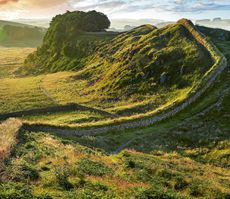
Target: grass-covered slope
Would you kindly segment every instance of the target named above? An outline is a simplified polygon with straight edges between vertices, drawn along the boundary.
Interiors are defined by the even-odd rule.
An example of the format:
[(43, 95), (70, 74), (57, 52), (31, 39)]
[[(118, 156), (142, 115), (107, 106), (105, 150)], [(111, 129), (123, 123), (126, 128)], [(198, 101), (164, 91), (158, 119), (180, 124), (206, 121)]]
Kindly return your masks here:
[[(87, 51), (88, 55), (83, 54), (72, 51), (77, 54), (67, 58), (63, 55), (56, 57), (54, 62), (48, 60), (54, 58), (51, 54), (41, 51), (41, 49), (29, 56), (26, 62), (26, 67), (22, 67), (17, 71), (23, 74), (29, 73), (32, 74), (42, 74), (36, 77), (30, 77), (26, 79), (32, 83), (20, 86), (18, 93), (24, 95), (24, 91), (29, 91), (28, 96), (35, 96), (39, 93), (39, 99), (41, 98), (42, 103), (31, 97), (28, 107), (24, 102), (24, 98), (15, 98), (14, 91), (13, 94), (6, 103), (2, 103), (3, 108), (11, 107), (10, 111), (18, 111), (26, 109), (30, 109), (53, 105), (72, 103), (79, 103), (88, 106), (98, 108), (110, 113), (115, 114), (118, 119), (111, 120), (107, 118), (101, 117), (95, 121), (85, 120), (91, 123), (81, 124), (88, 127), (93, 123), (101, 126), (105, 124), (109, 125), (115, 122), (129, 121), (135, 119), (141, 119), (147, 116), (151, 116), (162, 111), (173, 107), (176, 103), (181, 102), (191, 95), (195, 88), (199, 88), (206, 84), (203, 77), (208, 75), (213, 69), (217, 68), (222, 60), (215, 52), (212, 48), (208, 49), (201, 43), (202, 38), (192, 24), (186, 26), (183, 21), (177, 23), (161, 29), (158, 29), (150, 25), (145, 25), (125, 33), (120, 34), (116, 36), (105, 32), (95, 33), (81, 31), (81, 35), (77, 34), (75, 42), (82, 41), (78, 49)], [(35, 122), (42, 123), (57, 123), (50, 120), (60, 121), (60, 125), (65, 124), (70, 124), (75, 125), (70, 118), (69, 122), (59, 115), (48, 114), (43, 117), (27, 117), (23, 119)], [(67, 66), (64, 62), (70, 64), (76, 61), (81, 62), (84, 58), (84, 63), (79, 67), (73, 67), (77, 72), (62, 72), (43, 75), (45, 73), (62, 70), (67, 70)], [(82, 48), (85, 41), (87, 43), (89, 38), (95, 45), (99, 36), (101, 40), (95, 49), (89, 52), (89, 47)], [(2, 81), (11, 82), (14, 84), (20, 83), (21, 79), (8, 79)], [(109, 35), (110, 39), (107, 41), (108, 37), (105, 39), (103, 35)], [(45, 44), (40, 48), (47, 48)], [(29, 86), (33, 86), (32, 90)]]
[[(158, 29), (149, 25), (145, 25), (125, 33), (116, 36), (110, 33), (92, 33), (80, 31), (74, 34), (66, 33), (59, 34), (55, 28), (57, 23), (54, 19), (44, 41), (43, 46), (34, 53), (29, 56), (25, 63), (28, 71), (36, 74), (43, 72), (53, 72), (65, 70), (75, 70), (79, 71), (78, 79), (86, 79), (89, 83), (88, 92), (97, 92), (101, 95), (107, 95), (113, 98), (123, 97), (136, 93), (150, 93), (158, 90), (164, 86), (172, 88), (182, 88), (190, 86), (206, 72), (213, 63), (208, 51), (201, 45), (197, 41), (185, 27), (181, 24), (170, 25), (162, 29)], [(58, 43), (58, 47), (54, 36), (50, 39), (48, 39), (51, 35), (58, 34), (61, 38)]]
[[(109, 152), (113, 151), (117, 152), (125, 148), (129, 148), (148, 153), (154, 150), (168, 152), (178, 151), (181, 155), (192, 158), (199, 162), (212, 164), (224, 167), (229, 168), (230, 140), (229, 134), (230, 128), (229, 124), (230, 116), (230, 89), (229, 85), (230, 81), (230, 76), (229, 63), (228, 66), (212, 86), (205, 93), (205, 94), (194, 103), (178, 114), (162, 122), (147, 128), (141, 128), (117, 132), (113, 132), (103, 135), (99, 135), (92, 137), (88, 137), (76, 138), (77, 141), (85, 145), (103, 148)], [(230, 46), (229, 48), (230, 39), (226, 39), (220, 38), (224, 31), (220, 31), (216, 38), (209, 37), (228, 58), (228, 64), (230, 60)], [(209, 35), (216, 31), (212, 29), (206, 29), (206, 34)], [(229, 32), (224, 33), (229, 34)]]
[[(0, 167), (0, 198), (43, 198), (119, 198), (136, 199), (151, 198), (171, 198), (176, 199), (187, 198), (207, 198), (228, 199), (230, 195), (229, 150), (229, 142), (230, 98), (229, 91), (230, 75), (229, 64), (210, 88), (202, 96), (181, 112), (167, 119), (149, 127), (124, 130), (119, 129), (94, 136), (58, 136), (56, 131), (49, 130), (51, 134), (40, 132), (26, 131), (22, 128), (20, 129), (19, 142), (12, 152), (11, 156), (5, 163), (1, 162)], [(79, 74), (85, 74), (83, 70), (78, 73), (66, 72), (39, 76), (31, 79), (44, 78), (39, 84), (52, 98), (62, 100), (62, 104), (77, 96), (78, 100), (87, 101), (86, 97), (81, 90), (86, 84), (87, 80), (80, 78)], [(61, 116), (63, 121), (68, 117), (79, 120), (78, 116), (72, 113), (49, 114), (40, 116), (41, 121), (52, 119), (53, 124), (60, 123)], [(215, 44), (229, 60), (230, 50), (229, 39), (219, 39), (219, 33), (214, 38)], [(10, 132), (2, 137), (15, 144), (15, 134), (8, 128)], [(39, 115), (29, 118), (34, 121), (39, 120)], [(205, 34), (211, 36), (211, 29), (207, 29)], [(112, 105), (119, 104), (121, 109), (123, 101), (119, 101)], [(11, 120), (13, 130), (13, 124), (17, 124), (17, 120)], [(0, 126), (0, 131), (8, 126)], [(113, 101), (107, 101), (105, 107)], [(15, 81), (24, 80), (18, 77)], [(216, 69), (214, 64), (211, 69)], [(29, 88), (25, 83), (24, 88)], [(122, 150), (128, 148), (134, 150)]]
[(154, 92), (165, 87), (176, 88), (180, 89), (191, 85), (199, 79), (212, 64), (212, 60), (207, 50), (200, 45), (184, 26), (178, 23), (161, 29), (157, 29), (149, 25), (142, 26), (126, 33), (124, 33), (116, 37), (107, 44), (100, 48), (91, 62), (92, 67), (84, 70), (83, 74), (88, 74), (93, 80), (92, 85), (93, 83), (92, 89), (99, 90), (100, 93), (107, 94), (114, 96), (128, 96), (134, 93), (149, 93)]
[(229, 184), (228, 177), (229, 175), (229, 170), (211, 165), (206, 165), (195, 161), (190, 158), (181, 156), (177, 153), (162, 153), (146, 154), (133, 151), (124, 151), (116, 155), (107, 155), (101, 151), (97, 151), (81, 146), (70, 141), (61, 139), (57, 137), (41, 133), (26, 132), (21, 135), (21, 141), (15, 151), (7, 166), (4, 168), (1, 177), (6, 182), (0, 185), (0, 197), (4, 199), (12, 197), (21, 198), (83, 198), (141, 198), (172, 198), (176, 199), (189, 198), (229, 198)]

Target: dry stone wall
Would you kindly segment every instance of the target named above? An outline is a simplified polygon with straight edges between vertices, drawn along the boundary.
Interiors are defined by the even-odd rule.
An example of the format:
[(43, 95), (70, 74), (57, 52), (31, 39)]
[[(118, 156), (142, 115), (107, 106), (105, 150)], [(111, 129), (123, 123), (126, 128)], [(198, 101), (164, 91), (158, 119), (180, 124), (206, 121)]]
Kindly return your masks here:
[(183, 19), (177, 22), (182, 25), (189, 30), (189, 31), (197, 41), (207, 49), (210, 53), (214, 62), (214, 64), (208, 72), (204, 75), (203, 79), (201, 79), (199, 84), (195, 87), (191, 91), (186, 99), (180, 102), (175, 103), (175, 104), (159, 113), (151, 116), (145, 117), (141, 119), (122, 122), (118, 124), (101, 126), (102, 127), (83, 128), (57, 127), (48, 125), (36, 124), (24, 124), (23, 129), (33, 131), (37, 131), (52, 132), (60, 135), (71, 136), (75, 136), (94, 135), (111, 131), (123, 130), (131, 128), (145, 127), (151, 125), (155, 124), (155, 123), (171, 117), (184, 109), (189, 105), (194, 102), (213, 84), (216, 79), (223, 71), (227, 66), (227, 61), (223, 54), (203, 35), (201, 34), (189, 20)]

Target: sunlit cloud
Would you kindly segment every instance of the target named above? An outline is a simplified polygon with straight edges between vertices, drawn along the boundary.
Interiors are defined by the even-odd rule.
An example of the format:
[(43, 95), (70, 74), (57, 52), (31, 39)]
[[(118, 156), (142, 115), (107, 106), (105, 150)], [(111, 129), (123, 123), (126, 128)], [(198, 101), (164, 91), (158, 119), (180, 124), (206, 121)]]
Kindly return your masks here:
[(29, 18), (51, 18), (57, 14), (65, 12), (67, 10), (81, 10), (86, 11), (91, 10), (95, 10), (103, 12), (111, 18), (131, 18), (135, 19), (140, 18), (147, 18), (174, 19), (181, 17), (191, 16), (198, 17), (210, 17), (211, 18), (213, 14), (217, 17), (220, 15), (220, 17), (227, 17), (230, 10), (230, 0), (161, 0), (0, 0), (0, 16), (4, 17), (8, 14), (15, 12), (14, 17)]
[(13, 2), (18, 2), (18, 0), (0, 0), (0, 5), (7, 4)]

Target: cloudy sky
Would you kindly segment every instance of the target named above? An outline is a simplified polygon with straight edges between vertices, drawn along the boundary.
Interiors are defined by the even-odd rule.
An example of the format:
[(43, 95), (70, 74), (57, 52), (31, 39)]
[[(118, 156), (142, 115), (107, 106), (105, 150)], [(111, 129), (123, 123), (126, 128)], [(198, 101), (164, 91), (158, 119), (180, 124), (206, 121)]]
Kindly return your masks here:
[(230, 0), (0, 0), (0, 18), (3, 19), (32, 18), (51, 18), (57, 14), (65, 12), (67, 10), (82, 10), (86, 11), (95, 9), (95, 10), (103, 12), (108, 15), (110, 19), (120, 20), (123, 19), (129, 20), (144, 19), (158, 19), (162, 20), (173, 21), (183, 17), (194, 19), (213, 18), (215, 17), (230, 18)]

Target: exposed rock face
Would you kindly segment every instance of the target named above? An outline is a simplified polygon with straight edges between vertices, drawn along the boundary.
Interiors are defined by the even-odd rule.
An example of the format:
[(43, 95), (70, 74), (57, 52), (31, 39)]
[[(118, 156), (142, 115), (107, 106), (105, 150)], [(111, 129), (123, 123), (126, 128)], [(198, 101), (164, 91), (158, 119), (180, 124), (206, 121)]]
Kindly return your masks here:
[(163, 84), (167, 81), (167, 73), (165, 72), (163, 72), (160, 77), (160, 83)]
[(182, 66), (180, 70), (180, 75), (183, 75), (184, 73), (184, 66)]

